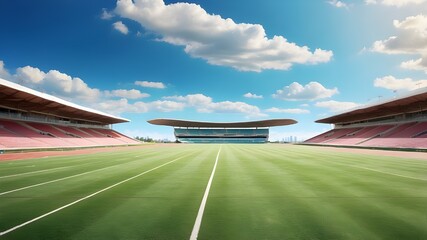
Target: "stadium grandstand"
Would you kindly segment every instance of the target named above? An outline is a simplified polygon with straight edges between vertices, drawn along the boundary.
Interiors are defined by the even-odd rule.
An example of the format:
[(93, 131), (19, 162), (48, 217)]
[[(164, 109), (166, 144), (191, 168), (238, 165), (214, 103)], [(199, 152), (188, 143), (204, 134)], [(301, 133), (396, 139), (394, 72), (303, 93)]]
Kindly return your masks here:
[(315, 121), (319, 123), (335, 124), (333, 129), (305, 141), (305, 143), (310, 144), (350, 146), (385, 148), (427, 149), (427, 88), (423, 88), (408, 93), (400, 97), (374, 104), (359, 107), (333, 116)]
[(244, 122), (220, 123), (216, 122), (203, 122), (169, 119), (154, 119), (147, 122), (156, 125), (170, 126), (174, 128), (174, 133), (177, 142), (188, 143), (264, 143), (268, 142), (269, 134), (269, 128), (275, 126), (283, 126), (298, 123), (294, 120), (290, 119), (276, 119), (256, 121)]
[(140, 144), (140, 142), (111, 129), (112, 124), (129, 122), (129, 120), (114, 116), (81, 106), (72, 103), (47, 94), (36, 91), (6, 80), (0, 78), (0, 150), (47, 148), (67, 148), (120, 145)]

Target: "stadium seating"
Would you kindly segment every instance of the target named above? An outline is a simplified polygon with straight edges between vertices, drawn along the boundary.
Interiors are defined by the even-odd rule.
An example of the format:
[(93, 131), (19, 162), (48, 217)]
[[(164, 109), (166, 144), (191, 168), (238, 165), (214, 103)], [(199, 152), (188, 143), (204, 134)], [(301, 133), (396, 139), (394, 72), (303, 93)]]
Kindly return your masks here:
[(28, 137), (22, 137), (22, 135), (20, 135), (5, 128), (6, 127), (2, 124), (5, 122), (1, 121), (0, 122), (0, 142), (3, 147), (2, 146), (3, 149), (10, 148), (16, 148), (18, 145), (24, 147), (24, 148), (29, 147), (36, 147), (41, 146), (48, 147), (48, 144), (33, 139)]
[(197, 143), (265, 143), (268, 139), (269, 130), (261, 128), (262, 129), (230, 129), (226, 128), (200, 129), (175, 128), (175, 135), (178, 141), (182, 142)]
[(267, 139), (263, 138), (190, 138), (182, 137), (178, 139), (180, 140), (178, 141), (185, 143), (265, 143)]
[(47, 132), (51, 134), (56, 137), (59, 142), (61, 140), (68, 143), (72, 146), (89, 146), (93, 145), (93, 142), (88, 141), (87, 139), (83, 138), (73, 135), (67, 134), (59, 129), (52, 125), (43, 124), (37, 123), (27, 123), (27, 125), (29, 125), (33, 127), (42, 131)]
[(121, 141), (118, 137), (114, 137), (111, 135), (106, 133), (102, 133), (102, 129), (98, 129), (84, 128), (85, 129), (81, 129), (94, 137), (89, 139), (92, 139), (103, 144), (111, 145), (115, 145), (126, 144), (126, 142)]
[(131, 139), (120, 133), (110, 129), (97, 129), (97, 131), (104, 134), (112, 137), (125, 143), (134, 144), (135, 142), (135, 140)]
[(385, 126), (378, 126), (366, 127), (354, 132), (328, 142), (329, 144), (338, 145), (353, 145), (358, 144), (369, 139), (378, 135), (394, 127), (393, 125), (387, 125)]
[(110, 129), (99, 129), (81, 128), (48, 124), (44, 123), (27, 122), (6, 120), (0, 120), (0, 149), (40, 148), (77, 147), (102, 146), (115, 145), (138, 144), (139, 142), (133, 139), (129, 138)]
[(314, 137), (305, 141), (305, 143), (314, 144), (335, 145), (350, 146), (399, 148), (427, 148), (427, 122), (411, 122), (407, 123), (397, 123), (384, 125), (370, 126), (359, 128), (350, 128), (334, 129)]
[[(17, 141), (16, 144), (21, 145), (29, 146), (31, 142), (36, 146), (33, 147), (48, 147), (52, 144), (59, 145), (54, 141), (54, 137), (48, 135), (43, 132), (40, 132), (34, 129), (32, 129), (27, 126), (17, 122), (9, 121), (0, 121), (0, 123), (3, 127), (3, 128), (12, 133), (18, 138), (14, 139)], [(29, 139), (23, 139), (24, 137)], [(4, 141), (0, 141), (2, 143)], [(6, 141), (10, 143), (12, 142)], [(61, 144), (62, 147), (62, 141)]]
[(232, 136), (245, 136), (249, 135), (256, 136), (261, 136), (268, 135), (268, 129), (184, 129), (176, 128), (175, 131), (175, 135), (180, 136), (227, 136), (225, 135)]
[(385, 147), (408, 148), (427, 148), (427, 142), (425, 138), (422, 133), (426, 133), (427, 129), (427, 122), (414, 122), (412, 123), (408, 123), (399, 125), (394, 129), (388, 133), (381, 136), (381, 135), (371, 139), (359, 145), (362, 146)]
[(310, 143), (323, 143), (330, 142), (334, 140), (345, 136), (356, 132), (360, 130), (362, 128), (343, 128), (341, 129), (334, 129), (326, 132), (310, 139), (305, 142)]

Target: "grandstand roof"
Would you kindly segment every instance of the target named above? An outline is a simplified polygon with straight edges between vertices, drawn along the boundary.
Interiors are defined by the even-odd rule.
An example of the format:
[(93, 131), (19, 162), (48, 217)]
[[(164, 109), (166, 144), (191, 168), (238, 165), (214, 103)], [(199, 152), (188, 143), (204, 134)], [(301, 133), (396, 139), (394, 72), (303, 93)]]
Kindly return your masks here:
[(129, 122), (129, 120), (111, 115), (92, 109), (88, 108), (69, 102), (48, 94), (42, 93), (9, 81), (0, 78), (0, 106), (2, 107), (24, 111), (29, 112), (40, 113), (48, 115), (53, 115), (59, 117), (80, 120), (105, 124), (112, 124), (116, 123)]
[(378, 118), (402, 114), (427, 110), (427, 88), (422, 88), (408, 93), (398, 98), (390, 99), (386, 100), (382, 102), (368, 105), (361, 106), (339, 114), (325, 118), (317, 120), (316, 123), (330, 123), (334, 124), (354, 122), (359, 121)]
[(244, 128), (265, 127), (282, 126), (289, 125), (297, 123), (297, 121), (290, 119), (275, 119), (255, 121), (243, 122), (209, 122), (189, 121), (185, 120), (165, 119), (153, 119), (153, 120), (146, 121), (150, 123), (156, 125), (162, 125), (176, 127), (190, 127), (213, 128)]

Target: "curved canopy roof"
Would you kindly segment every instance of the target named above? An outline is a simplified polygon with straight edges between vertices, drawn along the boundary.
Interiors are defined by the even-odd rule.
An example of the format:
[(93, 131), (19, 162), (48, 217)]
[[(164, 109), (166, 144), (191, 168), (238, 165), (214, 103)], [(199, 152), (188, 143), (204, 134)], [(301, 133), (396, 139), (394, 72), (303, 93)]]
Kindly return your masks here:
[(427, 110), (427, 88), (417, 90), (413, 91), (400, 97), (374, 104), (362, 106), (358, 107), (346, 112), (342, 113), (329, 117), (317, 120), (316, 123), (330, 123), (334, 124), (354, 122), (359, 121), (372, 119), (402, 114), (407, 113), (423, 111)]
[(189, 121), (185, 120), (165, 119), (153, 119), (153, 120), (146, 121), (150, 123), (156, 125), (160, 125), (176, 127), (191, 127), (214, 128), (244, 128), (265, 127), (282, 126), (289, 125), (297, 123), (297, 121), (290, 119), (276, 119), (264, 120), (244, 122), (209, 122)]
[(111, 115), (66, 101), (51, 95), (45, 94), (5, 80), (0, 78), (0, 107), (3, 107), (22, 111), (38, 113), (60, 117), (104, 124), (112, 124), (116, 123), (129, 122), (129, 120)]

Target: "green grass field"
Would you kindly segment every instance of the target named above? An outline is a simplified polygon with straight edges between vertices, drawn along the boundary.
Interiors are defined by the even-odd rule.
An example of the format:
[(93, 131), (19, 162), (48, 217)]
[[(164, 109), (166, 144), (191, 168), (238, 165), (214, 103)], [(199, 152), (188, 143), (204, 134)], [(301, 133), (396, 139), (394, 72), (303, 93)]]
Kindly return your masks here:
[(422, 160), (336, 152), (329, 149), (290, 145), (213, 145), (155, 145), (143, 148), (130, 147), (129, 150), (85, 155), (0, 162), (0, 225), (1, 239), (189, 239), (220, 147), (220, 154), (204, 212), (198, 239), (220, 240), (227, 239), (427, 239), (427, 160)]

